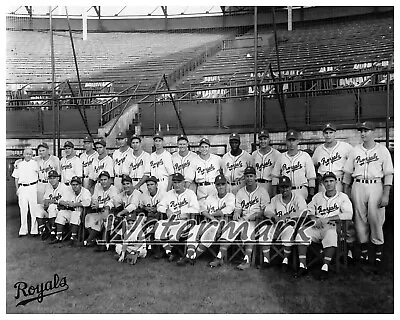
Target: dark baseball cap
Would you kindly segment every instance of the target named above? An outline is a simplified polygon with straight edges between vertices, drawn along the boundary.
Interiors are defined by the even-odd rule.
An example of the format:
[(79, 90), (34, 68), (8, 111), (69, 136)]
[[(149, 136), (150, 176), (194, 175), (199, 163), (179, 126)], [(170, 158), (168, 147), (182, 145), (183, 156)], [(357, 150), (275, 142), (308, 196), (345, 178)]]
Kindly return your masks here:
[(142, 141), (141, 137), (138, 135), (134, 134), (133, 136), (132, 134), (131, 141), (134, 139), (138, 139), (136, 140)]
[(57, 171), (53, 170), (51, 170), (50, 172), (49, 170), (48, 177), (59, 177), (60, 176)]
[(43, 142), (41, 143), (37, 146), (37, 150), (38, 149), (42, 147), (48, 149), (49, 149), (49, 147), (47, 143)]
[(127, 222), (130, 221), (135, 221), (136, 219), (136, 215), (135, 213), (131, 213), (129, 214), (125, 217), (125, 218)]
[(100, 178), (101, 176), (105, 176), (109, 178), (111, 177), (109, 172), (107, 171), (102, 171), (99, 175), (98, 177)]
[(94, 143), (95, 146), (99, 144), (105, 147), (106, 147), (106, 141), (102, 139), (97, 141)]
[(226, 176), (219, 174), (221, 175), (216, 176), (215, 181), (215, 185), (220, 184), (226, 184), (227, 182), (226, 178), (224, 177)]
[(74, 148), (74, 144), (70, 141), (66, 141), (64, 144), (64, 148), (67, 147)]
[(184, 181), (184, 176), (180, 173), (174, 173), (172, 176), (172, 181)]
[(116, 137), (116, 139), (125, 139), (127, 137), (125, 132), (119, 132)]
[(122, 174), (121, 183), (124, 183), (122, 182), (127, 181), (131, 183), (132, 183), (132, 178), (128, 175), (124, 174), (123, 176)]
[(93, 139), (89, 136), (85, 136), (83, 140), (83, 142), (93, 142)]
[(157, 183), (160, 181), (154, 176), (150, 176), (152, 177), (148, 177), (146, 180), (146, 183), (150, 181), (155, 182), (153, 183)]
[(289, 129), (291, 130), (288, 130), (286, 136), (286, 140), (288, 140), (292, 139), (297, 140), (299, 139), (299, 135), (297, 131), (293, 129)]
[(82, 184), (81, 178), (77, 176), (76, 176), (72, 177), (72, 178), (70, 182), (71, 183), (76, 182), (80, 184)]
[(325, 124), (322, 130), (324, 133), (324, 131), (329, 129), (330, 130), (336, 131), (337, 130), (335, 125), (331, 124), (332, 123), (329, 123)]
[(259, 132), (258, 137), (259, 138), (264, 137), (269, 138), (269, 134), (268, 130), (263, 130)]
[(234, 140), (236, 140), (240, 142), (240, 138), (239, 134), (235, 133), (232, 133), (229, 138), (229, 141)]
[(158, 138), (164, 140), (163, 133), (161, 131), (157, 131), (153, 137), (153, 141), (154, 140)]
[(362, 122), (358, 127), (358, 131), (363, 130), (361, 129), (371, 130), (375, 130), (375, 126), (372, 122), (368, 121), (364, 122)]
[(181, 134), (181, 136), (180, 134), (177, 138), (178, 143), (179, 141), (180, 140), (186, 140), (188, 143), (189, 141), (186, 135)]
[(205, 138), (201, 138), (200, 142), (199, 143), (200, 146), (203, 142), (204, 143), (210, 146), (211, 145), (209, 139)]
[(334, 178), (336, 181), (337, 179), (336, 175), (332, 172), (327, 172), (323, 175), (322, 180), (324, 180), (328, 178)]
[(283, 187), (287, 187), (292, 186), (292, 183), (289, 177), (285, 176), (281, 176), (280, 178), (279, 176), (278, 186)]
[(249, 166), (247, 167), (246, 167), (244, 171), (244, 175), (249, 174), (254, 174), (255, 176), (256, 172), (256, 171), (254, 167), (250, 166)]

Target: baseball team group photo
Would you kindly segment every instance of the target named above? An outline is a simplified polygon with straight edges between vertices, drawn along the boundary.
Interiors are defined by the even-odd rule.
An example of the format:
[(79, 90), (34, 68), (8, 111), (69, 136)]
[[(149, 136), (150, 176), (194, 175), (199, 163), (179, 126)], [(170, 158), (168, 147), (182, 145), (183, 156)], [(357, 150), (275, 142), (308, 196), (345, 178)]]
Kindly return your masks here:
[(17, 313), (200, 314), (283, 313), (394, 313), (394, 7), (249, 7), (215, 6), (210, 8), (161, 6), (157, 7), (48, 7), (22, 6), (8, 9), (6, 16), (7, 99), (6, 104), (6, 313)]

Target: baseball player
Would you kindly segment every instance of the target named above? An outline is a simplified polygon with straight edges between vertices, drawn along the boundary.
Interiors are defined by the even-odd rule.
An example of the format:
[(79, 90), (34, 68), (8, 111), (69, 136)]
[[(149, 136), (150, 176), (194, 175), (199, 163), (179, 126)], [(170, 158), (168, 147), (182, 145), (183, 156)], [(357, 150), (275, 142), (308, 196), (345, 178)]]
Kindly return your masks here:
[(121, 132), (119, 133), (118, 133), (116, 137), (117, 145), (120, 148), (113, 152), (112, 158), (114, 163), (114, 173), (115, 175), (114, 180), (114, 184), (118, 189), (120, 192), (123, 190), (122, 183), (121, 178), (122, 180), (122, 175), (124, 174), (123, 169), (124, 162), (126, 161), (128, 156), (132, 151), (132, 150), (128, 144), (128, 141), (125, 133)]
[(70, 239), (71, 245), (75, 245), (78, 240), (77, 236), (79, 227), (81, 220), (81, 215), (84, 209), (89, 207), (91, 202), (91, 195), (90, 191), (82, 187), (82, 181), (80, 177), (76, 176), (72, 178), (70, 183), (72, 191), (61, 194), (61, 199), (59, 199), (57, 207), (58, 211), (55, 221), (56, 229), (56, 238), (50, 242), (52, 244), (57, 243), (62, 241), (62, 236), (64, 225), (69, 221), (71, 228), (71, 237)]
[(90, 182), (89, 176), (92, 165), (93, 162), (96, 157), (98, 157), (98, 153), (94, 150), (93, 146), (93, 141), (91, 137), (87, 135), (84, 139), (84, 146), (85, 150), (80, 156), (81, 162), (82, 160), (83, 174), (83, 187), (89, 190), (93, 195), (94, 188), (94, 184)]
[(92, 164), (89, 170), (89, 178), (91, 181), (90, 183), (94, 185), (98, 182), (99, 176), (101, 172), (105, 171), (109, 173), (111, 180), (114, 176), (114, 164), (112, 158), (108, 154), (106, 148), (106, 142), (102, 139), (94, 143), (94, 144), (98, 154), (93, 160)]
[(61, 159), (60, 163), (61, 173), (61, 182), (68, 186), (70, 185), (70, 179), (74, 176), (82, 177), (83, 170), (82, 169), (82, 163), (81, 159), (76, 156), (74, 149), (74, 144), (70, 141), (66, 141), (64, 144), (65, 156)]
[[(233, 216), (233, 220), (228, 223), (229, 228), (225, 228), (220, 238), (229, 242), (233, 242), (239, 234), (245, 246), (245, 254), (243, 262), (236, 267), (240, 270), (244, 270), (250, 267), (253, 248), (253, 244), (247, 241), (255, 241), (255, 234), (256, 220), (263, 215), (266, 205), (269, 204), (270, 200), (268, 193), (265, 189), (258, 186), (256, 180), (256, 172), (255, 168), (250, 166), (244, 170), (245, 186), (238, 191), (236, 195), (235, 209)], [(226, 257), (227, 250), (231, 243), (221, 244), (221, 246), (216, 259), (209, 264), (212, 267), (222, 266)], [(232, 229), (238, 231), (232, 233)]]
[(130, 176), (134, 183), (134, 188), (140, 190), (143, 192), (147, 191), (146, 184), (147, 179), (150, 175), (150, 154), (142, 149), (141, 142), (141, 137), (137, 135), (133, 135), (131, 139), (131, 146), (132, 150), (128, 154), (126, 159), (124, 162), (122, 172)]
[(155, 239), (157, 240), (166, 241), (163, 245), (169, 262), (175, 261), (176, 256), (172, 252), (172, 246), (168, 241), (176, 242), (179, 241), (183, 231), (191, 225), (185, 221), (193, 215), (199, 213), (199, 206), (196, 195), (192, 190), (186, 188), (183, 175), (179, 173), (175, 173), (172, 175), (173, 189), (167, 192), (161, 202), (159, 207), (159, 211), (167, 216), (168, 220), (160, 220), (155, 227)]
[[(332, 123), (328, 123), (324, 125), (322, 130), (325, 141), (324, 144), (318, 146), (315, 150), (312, 157), (313, 162), (317, 170), (318, 175), (321, 177), (327, 172), (331, 172), (335, 173), (337, 180), (337, 187), (339, 192), (343, 191), (342, 179), (343, 177), (343, 168), (345, 163), (352, 148), (350, 144), (341, 141), (337, 141), (335, 136), (336, 128)], [(321, 181), (319, 185), (319, 191), (324, 191), (322, 181)]]
[(251, 156), (252, 158), (252, 165), (255, 167), (257, 175), (257, 182), (259, 186), (265, 188), (269, 194), (270, 198), (274, 197), (273, 196), (272, 179), (273, 179), (272, 174), (273, 169), (276, 163), (280, 158), (282, 154), (277, 150), (270, 146), (270, 138), (268, 130), (263, 130), (258, 134), (259, 144), (259, 149), (254, 151)]
[(39, 234), (43, 234), (43, 231), (45, 227), (44, 220), (39, 217), (45, 215), (43, 204), (43, 198), (46, 187), (48, 183), (48, 172), (53, 170), (60, 173), (60, 160), (55, 155), (50, 155), (49, 151), (49, 147), (47, 143), (42, 143), (38, 145), (38, 152), (39, 156), (36, 160), (39, 166), (39, 177), (37, 189), (38, 191), (37, 195), (38, 211), (38, 215), (37, 220), (38, 224)]
[[(103, 225), (108, 216), (111, 212), (111, 210), (119, 206), (121, 202), (119, 196), (118, 189), (112, 184), (110, 175), (108, 171), (102, 171), (99, 175), (99, 183), (95, 187), (91, 200), (91, 205), (92, 213), (86, 215), (85, 220), (85, 226), (89, 231), (89, 236), (84, 242), (84, 246), (91, 247), (95, 245), (95, 239), (99, 236), (101, 231), (102, 231)], [(106, 251), (106, 246), (100, 245), (98, 250), (103, 251)], [(107, 229), (105, 233), (107, 233)]]
[[(279, 180), (278, 186), (280, 193), (272, 198), (270, 203), (266, 207), (264, 213), (265, 216), (273, 221), (272, 227), (268, 226), (266, 243), (269, 243), (274, 240), (281, 240), (284, 247), (284, 258), (282, 262), (282, 271), (285, 272), (288, 270), (288, 259), (289, 259), (294, 238), (294, 226), (290, 224), (290, 220), (298, 217), (307, 209), (307, 205), (303, 197), (297, 194), (292, 192), (292, 184), (290, 178), (286, 176), (281, 176)], [(262, 245), (261, 248), (263, 256), (263, 267), (270, 267), (270, 245)], [(264, 234), (265, 232), (261, 227), (260, 234)], [(261, 242), (265, 240), (263, 237), (259, 237)]]
[(230, 135), (229, 142), (231, 150), (222, 157), (221, 168), (228, 182), (228, 192), (235, 194), (244, 186), (244, 179), (243, 175), (245, 168), (252, 165), (252, 160), (250, 154), (240, 148), (240, 138), (239, 134), (234, 133)]
[(177, 172), (182, 174), (185, 178), (186, 188), (190, 189), (196, 193), (196, 185), (194, 181), (195, 175), (195, 163), (197, 158), (197, 154), (189, 150), (189, 143), (188, 138), (184, 135), (179, 135), (177, 140), (179, 151), (172, 154), (172, 162), (175, 174)]
[(303, 196), (305, 200), (310, 200), (314, 193), (316, 175), (314, 166), (311, 158), (308, 153), (305, 152), (298, 149), (299, 136), (296, 130), (288, 130), (286, 137), (286, 143), (288, 148), (287, 152), (283, 153), (273, 170), (274, 179), (273, 180), (273, 185), (275, 189), (279, 178), (277, 177), (284, 175), (289, 177), (292, 183), (292, 188), (298, 193)]
[(167, 150), (165, 150), (163, 145), (164, 141), (163, 135), (161, 132), (157, 132), (153, 138), (155, 150), (150, 156), (150, 175), (155, 177), (159, 180), (158, 187), (162, 192), (166, 192), (171, 189), (171, 176), (174, 172), (171, 155)]
[(354, 218), (356, 230), (361, 247), (361, 257), (362, 261), (368, 261), (368, 242), (371, 242), (375, 250), (375, 262), (376, 272), (380, 272), (382, 256), (382, 249), (384, 242), (383, 226), (385, 218), (385, 208), (388, 204), (389, 200), (390, 189), (393, 182), (393, 165), (390, 154), (386, 147), (376, 142), (374, 137), (375, 131), (375, 127), (373, 123), (369, 122), (363, 122), (359, 127), (359, 129), (363, 143), (354, 147), (348, 158), (344, 168), (345, 173), (343, 182), (345, 192), (349, 195), (349, 187), (352, 181), (351, 196), (354, 206), (355, 214)]
[[(324, 250), (324, 262), (319, 275), (321, 280), (327, 279), (329, 266), (337, 246), (337, 234), (335, 220), (351, 220), (353, 213), (352, 205), (349, 198), (345, 193), (337, 191), (336, 186), (337, 180), (336, 175), (332, 172), (326, 172), (322, 178), (325, 190), (316, 194), (308, 205), (308, 209), (309, 218), (315, 221), (315, 225), (304, 229), (304, 235), (314, 242), (321, 242)], [(299, 257), (299, 269), (295, 277), (301, 277), (307, 274), (306, 256), (308, 245), (303, 243), (297, 246)], [(296, 241), (304, 241), (298, 233), (296, 237)]]
[(216, 239), (219, 228), (219, 224), (221, 220), (227, 221), (228, 217), (232, 215), (235, 207), (235, 196), (231, 193), (227, 193), (227, 182), (224, 175), (220, 174), (215, 179), (215, 184), (217, 191), (217, 196), (210, 196), (205, 200), (206, 208), (201, 213), (205, 218), (201, 223), (196, 225), (191, 229), (190, 234), (187, 240), (187, 251), (186, 256), (181, 258), (177, 262), (178, 265), (184, 265), (187, 263), (194, 264), (196, 258), (198, 258), (205, 250), (211, 246)]
[(18, 198), (18, 202), (20, 210), (20, 217), (21, 225), (19, 231), (19, 237), (26, 236), (28, 233), (28, 222), (27, 218), (29, 209), (31, 216), (31, 234), (34, 235), (38, 234), (38, 224), (36, 218), (38, 214), (37, 195), (37, 185), (39, 169), (38, 163), (32, 159), (33, 155), (33, 150), (30, 148), (25, 148), (23, 154), (24, 160), (19, 162), (15, 167), (12, 175), (15, 179), (16, 194)]
[(221, 164), (221, 158), (214, 154), (210, 153), (210, 141), (206, 138), (202, 138), (199, 143), (200, 153), (195, 163), (195, 181), (197, 185), (197, 195), (201, 212), (206, 208), (205, 201), (208, 196), (215, 196), (217, 193), (216, 189), (214, 185), (215, 178), (220, 174)]
[(70, 199), (72, 191), (72, 189), (64, 184), (65, 183), (60, 183), (59, 179), (60, 175), (55, 171), (50, 171), (48, 174), (49, 183), (47, 184), (43, 198), (45, 214), (39, 218), (45, 219), (45, 218), (49, 218), (49, 224), (51, 232), (51, 241), (53, 242), (56, 238), (56, 230), (55, 221), (59, 212), (63, 209), (59, 206), (61, 199)]

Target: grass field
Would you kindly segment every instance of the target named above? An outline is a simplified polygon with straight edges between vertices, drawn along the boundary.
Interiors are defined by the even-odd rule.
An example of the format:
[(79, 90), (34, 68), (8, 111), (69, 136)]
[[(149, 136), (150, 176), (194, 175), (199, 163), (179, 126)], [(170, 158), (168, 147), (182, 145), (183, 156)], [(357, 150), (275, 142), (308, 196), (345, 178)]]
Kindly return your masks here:
[[(331, 276), (326, 282), (319, 282), (312, 275), (318, 269), (312, 270), (311, 275), (302, 279), (294, 279), (292, 274), (281, 274), (278, 268), (263, 270), (253, 268), (243, 271), (237, 271), (232, 263), (213, 270), (208, 267), (211, 256), (204, 256), (193, 266), (178, 267), (175, 263), (148, 258), (141, 260), (134, 266), (116, 263), (110, 252), (104, 253), (96, 253), (87, 248), (72, 248), (67, 245), (54, 246), (35, 238), (26, 237), (18, 239), (19, 215), (17, 206), (7, 206), (6, 295), (6, 313), (13, 313), (390, 313), (394, 313), (393, 230), (393, 220), (389, 217), (385, 224), (386, 245), (384, 253), (385, 274), (379, 275), (367, 274), (352, 265), (347, 272), (337, 275), (331, 272)], [(24, 306), (15, 307), (18, 301), (14, 298), (16, 291), (14, 284), (18, 281), (26, 281), (30, 286), (51, 280), (56, 272), (61, 277), (66, 277), (69, 290), (44, 298), (42, 303), (34, 301)]]

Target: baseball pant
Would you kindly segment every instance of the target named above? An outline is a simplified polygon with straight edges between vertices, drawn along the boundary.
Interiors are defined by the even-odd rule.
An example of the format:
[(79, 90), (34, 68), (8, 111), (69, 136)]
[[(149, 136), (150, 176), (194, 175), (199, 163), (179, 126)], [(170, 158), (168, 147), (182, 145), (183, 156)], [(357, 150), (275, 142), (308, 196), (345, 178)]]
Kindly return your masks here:
[(102, 230), (103, 223), (105, 222), (107, 218), (107, 214), (103, 212), (101, 213), (91, 213), (86, 215), (85, 220), (85, 228), (91, 228), (99, 232)]
[(187, 241), (188, 244), (192, 245), (194, 250), (201, 244), (205, 247), (209, 247), (216, 241), (216, 237), (218, 230), (219, 223), (213, 222), (215, 223), (202, 221), (202, 223), (194, 226), (190, 231)]
[(223, 227), (222, 232), (220, 239), (223, 239), (232, 242), (240, 235), (241, 239), (243, 242), (250, 241), (255, 241), (255, 232), (256, 222), (254, 221), (230, 221)]
[(37, 184), (33, 185), (27, 186), (20, 186), (18, 189), (18, 202), (20, 210), (20, 220), (21, 224), (19, 232), (19, 235), (24, 235), (28, 234), (28, 210), (30, 211), (31, 217), (31, 234), (38, 234), (38, 226), (36, 218), (38, 209), (37, 200)]
[(262, 182), (257, 182), (258, 185), (263, 188), (267, 191), (271, 199), (273, 197), (272, 192), (272, 181), (270, 182), (266, 182), (260, 183)]
[[(128, 254), (129, 253), (138, 253), (138, 257), (143, 258), (145, 258), (147, 254), (146, 244), (136, 244), (134, 245), (128, 245), (126, 250)], [(115, 249), (116, 253), (120, 255), (122, 252), (122, 245), (117, 243)]]
[(80, 221), (81, 211), (79, 210), (59, 210), (57, 215), (56, 218), (55, 223), (62, 225), (64, 225), (69, 222), (70, 223), (74, 225), (80, 225)]
[[(173, 220), (178, 223), (168, 227), (168, 230), (165, 225), (168, 221), (169, 220), (160, 220), (156, 223), (155, 228), (154, 238), (157, 240), (168, 240), (174, 242), (179, 241), (179, 239), (183, 231), (187, 230), (189, 228), (184, 226), (189, 224), (187, 220)], [(179, 233), (178, 235), (178, 231), (180, 231)]]
[[(293, 235), (294, 233), (294, 227), (290, 225), (280, 224), (275, 224), (273, 225), (266, 225), (260, 228), (258, 234), (260, 235), (259, 240), (260, 243), (266, 245), (271, 245), (273, 241), (277, 240), (281, 240), (283, 246), (291, 247), (295, 238)], [(280, 230), (277, 230), (279, 226)]]
[(379, 181), (378, 183), (366, 184), (359, 182), (354, 182), (351, 193), (355, 211), (354, 215), (355, 227), (360, 243), (365, 243), (369, 241), (376, 245), (380, 245), (384, 243), (383, 225), (385, 220), (385, 208), (379, 208), (378, 205), (381, 199), (383, 192), (383, 184)]
[(196, 186), (195, 182), (191, 181), (187, 181), (187, 179), (185, 182), (186, 188), (192, 190), (195, 194), (197, 191), (197, 184)]
[(43, 201), (45, 190), (47, 183), (38, 182), (37, 191), (37, 218), (43, 218), (47, 216), (47, 214), (44, 208), (44, 204), (43, 206), (44, 200)]
[(306, 186), (302, 186), (299, 188), (300, 187), (296, 187), (296, 189), (293, 189), (293, 193), (294, 192), (299, 195), (303, 197), (306, 201), (308, 197), (308, 188)]
[(197, 188), (197, 196), (200, 208), (200, 212), (205, 211), (207, 207), (205, 203), (206, 200), (208, 196), (217, 196), (217, 191), (214, 184), (209, 185), (199, 186)]
[(122, 182), (121, 179), (123, 178), (119, 177), (114, 177), (114, 185), (117, 189), (120, 194), (123, 190)]
[[(334, 224), (326, 224), (322, 227), (320, 228), (310, 227), (312, 228), (307, 228), (304, 230), (304, 234), (311, 239), (312, 242), (316, 242), (317, 243), (322, 242), (323, 249), (324, 248), (333, 247), (337, 247), (337, 236), (336, 225)], [(295, 239), (299, 241), (299, 242), (304, 241), (298, 234)]]
[(233, 193), (235, 196), (239, 190), (245, 186), (245, 184), (244, 180), (242, 180), (237, 184), (232, 185), (232, 184), (228, 182), (227, 185), (227, 192)]

